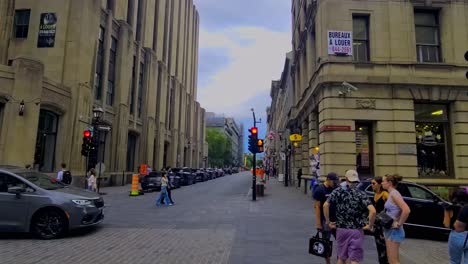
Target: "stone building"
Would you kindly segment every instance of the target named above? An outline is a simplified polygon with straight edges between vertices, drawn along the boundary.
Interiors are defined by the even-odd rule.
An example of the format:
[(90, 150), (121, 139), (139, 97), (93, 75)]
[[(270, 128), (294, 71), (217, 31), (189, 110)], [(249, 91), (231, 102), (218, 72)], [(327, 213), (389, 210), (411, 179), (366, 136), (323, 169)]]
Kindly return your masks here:
[[(84, 175), (86, 160), (81, 154), (83, 130), (91, 125), (92, 111), (96, 106), (104, 109), (103, 124), (110, 126), (111, 130), (102, 134), (98, 159), (105, 163), (107, 172), (137, 171), (138, 164), (146, 164), (158, 170), (165, 166), (178, 166), (201, 167), (206, 154), (205, 131), (205, 111), (197, 101), (197, 91), (199, 16), (192, 0), (60, 0), (0, 0), (0, 163), (17, 165), (34, 164), (40, 171), (51, 172), (58, 170), (62, 162), (67, 163), (74, 175)], [(20, 114), (20, 106), (25, 108)]]
[(216, 129), (223, 133), (231, 142), (231, 154), (233, 159), (232, 164), (234, 166), (238, 166), (243, 164), (243, 125), (238, 125), (234, 118), (219, 116), (212, 112), (208, 112), (206, 116), (206, 127)]
[[(283, 113), (274, 105), (280, 104), (282, 90), (277, 85), (272, 86), (272, 105), (269, 112), (270, 128), (301, 134), (303, 139), (296, 148), (287, 140), (283, 141), (290, 147), (291, 166), (295, 172), (300, 166), (305, 174), (310, 174), (310, 158), (314, 150), (320, 150), (321, 177), (332, 171), (342, 175), (346, 169), (354, 168), (364, 177), (397, 173), (412, 181), (436, 184), (468, 184), (468, 81), (466, 76), (468, 64), (465, 58), (468, 48), (468, 2), (447, 0), (433, 1), (416, 0), (408, 1), (292, 0), (292, 44), (293, 54), (291, 70), (292, 85), (291, 89), (292, 103), (289, 112)], [(279, 125), (286, 114), (287, 121)]]

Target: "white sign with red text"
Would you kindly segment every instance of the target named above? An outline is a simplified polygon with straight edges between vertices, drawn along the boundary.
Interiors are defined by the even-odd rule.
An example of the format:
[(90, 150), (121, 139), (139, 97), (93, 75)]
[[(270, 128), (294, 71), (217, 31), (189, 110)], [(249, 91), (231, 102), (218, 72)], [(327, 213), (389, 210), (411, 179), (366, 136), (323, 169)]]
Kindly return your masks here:
[(328, 31), (328, 54), (331, 55), (335, 55), (339, 54), (348, 56), (352, 56), (353, 54), (353, 47), (352, 32), (350, 31)]

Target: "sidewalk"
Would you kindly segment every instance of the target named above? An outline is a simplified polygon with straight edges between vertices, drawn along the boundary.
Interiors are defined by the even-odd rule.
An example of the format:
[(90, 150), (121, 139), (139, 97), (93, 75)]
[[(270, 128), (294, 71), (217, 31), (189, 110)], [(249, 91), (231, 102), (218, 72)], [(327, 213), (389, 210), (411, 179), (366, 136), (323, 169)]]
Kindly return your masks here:
[[(402, 244), (400, 250), (400, 259), (401, 263), (420, 264), (422, 263), (427, 264), (431, 264), (448, 263), (448, 246), (446, 242), (407, 238)], [(311, 191), (307, 190), (307, 195), (304, 194), (304, 190), (303, 181), (301, 184), (301, 188), (299, 189), (294, 186), (284, 187), (284, 182), (278, 182), (275, 178), (270, 178), (268, 193), (277, 192), (281, 192), (281, 188), (290, 192), (294, 198), (303, 200), (310, 201), (312, 207), (313, 200)], [(371, 236), (366, 236), (365, 247), (366, 252), (363, 264), (364, 263), (377, 263), (372, 261), (372, 260), (377, 258), (374, 240)], [(315, 214), (313, 209), (309, 212), (314, 215)], [(334, 251), (336, 251), (336, 245), (334, 245)], [(311, 230), (308, 225), (306, 229)]]

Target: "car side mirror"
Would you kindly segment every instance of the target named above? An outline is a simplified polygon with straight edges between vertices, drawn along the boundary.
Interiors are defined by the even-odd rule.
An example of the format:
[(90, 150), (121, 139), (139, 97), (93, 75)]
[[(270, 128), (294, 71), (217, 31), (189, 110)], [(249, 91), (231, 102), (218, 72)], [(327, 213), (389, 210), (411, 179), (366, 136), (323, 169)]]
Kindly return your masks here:
[(9, 187), (8, 189), (8, 193), (16, 194), (18, 196), (22, 193), (26, 192), (26, 189), (22, 187), (16, 186), (12, 187)]

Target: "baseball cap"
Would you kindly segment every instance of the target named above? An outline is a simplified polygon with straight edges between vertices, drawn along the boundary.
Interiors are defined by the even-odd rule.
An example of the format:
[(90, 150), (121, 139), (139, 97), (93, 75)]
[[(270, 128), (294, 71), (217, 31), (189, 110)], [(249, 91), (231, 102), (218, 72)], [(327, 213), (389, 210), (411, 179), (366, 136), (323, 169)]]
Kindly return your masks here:
[(360, 181), (357, 171), (353, 170), (347, 170), (345, 174), (346, 179), (350, 182), (360, 182)]
[(329, 174), (328, 172), (326, 179), (328, 180), (335, 181), (339, 181), (339, 179), (336, 173), (332, 172), (330, 172)]

